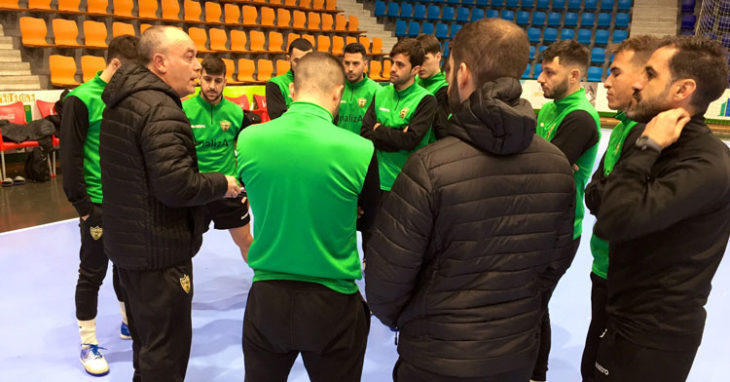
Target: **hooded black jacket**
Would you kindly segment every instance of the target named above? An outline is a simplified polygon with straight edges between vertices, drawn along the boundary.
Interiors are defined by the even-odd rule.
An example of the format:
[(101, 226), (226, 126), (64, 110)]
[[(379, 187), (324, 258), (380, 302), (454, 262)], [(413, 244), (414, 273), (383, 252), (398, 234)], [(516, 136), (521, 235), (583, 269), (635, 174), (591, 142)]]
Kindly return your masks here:
[(190, 207), (202, 205), (223, 197), (227, 189), (227, 181), (222, 173), (199, 174), (193, 136), (188, 119), (182, 110), (179, 96), (156, 75), (143, 66), (134, 65), (121, 68), (114, 75), (102, 94), (102, 98), (106, 105), (100, 132), (100, 159), (104, 197), (104, 245), (107, 256), (120, 268), (134, 270), (162, 269), (187, 261), (194, 256), (200, 247), (204, 230), (202, 210)]
[(538, 278), (548, 264), (571, 255), (575, 190), (571, 166), (560, 150), (536, 135), (534, 114), (529, 104), (519, 98), (522, 90), (518, 80), (505, 78), (486, 84), (454, 111), (449, 136), (420, 150), (410, 157), (379, 212), (367, 247), (366, 292), (371, 310), (385, 325), (401, 329), (400, 356), (417, 367), (453, 377), (479, 377), (533, 367), (537, 344), (538, 322), (542, 315), (538, 293)]

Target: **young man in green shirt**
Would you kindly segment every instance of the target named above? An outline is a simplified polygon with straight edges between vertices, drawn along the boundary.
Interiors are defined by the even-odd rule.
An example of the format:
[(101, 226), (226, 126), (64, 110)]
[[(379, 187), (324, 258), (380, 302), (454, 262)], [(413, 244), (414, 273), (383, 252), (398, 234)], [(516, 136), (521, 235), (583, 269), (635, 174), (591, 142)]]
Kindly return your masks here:
[[(235, 177), (236, 167), (236, 158), (235, 147), (236, 139), (241, 130), (248, 126), (249, 122), (242, 108), (223, 97), (222, 92), (226, 85), (226, 66), (220, 58), (208, 55), (201, 64), (200, 91), (198, 95), (187, 100), (182, 103), (183, 110), (189, 119), (194, 137), (199, 171), (203, 173), (221, 173)], [(215, 229), (227, 229), (238, 247), (245, 261), (252, 239), (249, 226), (250, 219), (248, 204), (244, 196), (239, 197), (220, 199), (205, 206), (208, 224), (213, 220)]]
[(289, 90), (289, 86), (294, 80), (297, 65), (299, 60), (307, 54), (313, 51), (313, 46), (309, 40), (302, 38), (298, 38), (290, 43), (286, 57), (290, 65), (290, 70), (286, 73), (275, 77), (268, 81), (265, 88), (266, 94), (267, 111), (269, 116), (272, 120), (282, 115), (292, 103), (292, 99)]
[(368, 66), (368, 60), (365, 48), (361, 43), (350, 43), (344, 49), (344, 56), (342, 61), (346, 78), (344, 91), (336, 119), (337, 125), (359, 135), (362, 124), (362, 119), (370, 104), (376, 91), (381, 87), (378, 83), (369, 78), (365, 73)]
[(300, 353), (311, 380), (360, 381), (370, 322), (370, 313), (354, 281), (362, 277), (356, 242), (356, 226), (360, 209), (367, 227), (377, 205), (378, 191), (377, 166), (372, 143), (333, 124), (333, 115), (339, 107), (345, 79), (341, 62), (329, 54), (316, 52), (307, 55), (299, 62), (292, 95), (294, 101), (288, 112), (278, 119), (248, 128), (239, 135), (237, 148), (242, 157), (238, 164), (238, 177), (247, 188), (255, 220), (256, 239), (251, 246), (248, 261), (255, 272), (244, 316), (243, 345), (246, 379), (253, 381), (285, 381), (296, 358)]
[(448, 96), (447, 95), (448, 83), (441, 69), (440, 63), (442, 58), (440, 41), (433, 35), (420, 34), (417, 39), (423, 48), (425, 53), (424, 60), (416, 80), (417, 84), (427, 90), (436, 97), (438, 105), (438, 110), (433, 125), (434, 134), (436, 139), (444, 138), (447, 134), (447, 122), (449, 114)]
[[(96, 334), (95, 318), (97, 314), (98, 292), (107, 272), (109, 261), (104, 252), (102, 220), (102, 204), (103, 200), (99, 156), (99, 138), (102, 115), (105, 108), (101, 95), (107, 84), (119, 67), (136, 59), (138, 39), (132, 36), (120, 36), (112, 40), (107, 51), (107, 66), (92, 79), (72, 90), (63, 101), (63, 110), (61, 110), (61, 139), (63, 143), (61, 151), (61, 162), (64, 192), (80, 217), (81, 240), (79, 274), (75, 294), (76, 314), (81, 340), (81, 361), (87, 373), (96, 376), (106, 375), (109, 370), (108, 364), (101, 352)], [(120, 304), (122, 319), (120, 334), (122, 339), (131, 339), (127, 321), (124, 299), (124, 294), (120, 285), (116, 266), (113, 266), (113, 286)]]
[(390, 56), (393, 62), (390, 74), (391, 84), (380, 89), (375, 94), (374, 99), (363, 119), (360, 135), (373, 141), (376, 149), (379, 168), (381, 190), (390, 191), (393, 183), (409, 156), (432, 141), (433, 133), (431, 128), (437, 108), (436, 98), (423, 88), (415, 84), (415, 78), (424, 59), (425, 53), (419, 42), (414, 39), (402, 39), (391, 49)]
[(542, 280), (544, 316), (542, 327), (540, 349), (532, 379), (536, 381), (545, 381), (550, 347), (550, 328), (548, 306), (549, 299), (560, 278), (570, 265), (580, 242), (584, 212), (583, 198), (585, 187), (592, 172), (600, 138), (600, 125), (598, 113), (585, 96), (585, 90), (581, 88), (581, 81), (584, 77), (589, 64), (589, 52), (587, 48), (572, 40), (564, 40), (552, 44), (540, 55), (543, 69), (537, 80), (542, 87), (545, 97), (554, 100), (543, 105), (537, 117), (537, 134), (557, 146), (566, 156), (568, 160), (574, 167), (574, 178), (576, 185), (576, 207), (574, 227), (574, 255), (558, 264), (549, 264), (549, 271)]
[[(644, 125), (628, 119), (624, 113), (635, 103), (633, 85), (640, 80), (646, 63), (659, 44), (659, 40), (653, 36), (641, 35), (623, 41), (613, 49), (614, 56), (610, 66), (610, 74), (604, 83), (607, 93), (608, 106), (612, 109), (620, 111), (616, 118), (621, 122), (612, 129), (607, 149), (586, 189), (586, 205), (590, 208), (603, 190), (608, 177), (621, 159), (628, 156), (635, 148), (634, 143), (644, 130)], [(607, 294), (607, 278), (609, 255), (609, 243), (597, 236), (594, 229), (590, 243), (591, 251), (594, 259), (590, 276), (592, 284), (591, 297), (592, 316), (587, 335), (581, 363), (581, 371), (583, 382), (593, 382), (595, 378), (595, 363), (600, 337), (606, 327), (608, 317), (606, 312)]]

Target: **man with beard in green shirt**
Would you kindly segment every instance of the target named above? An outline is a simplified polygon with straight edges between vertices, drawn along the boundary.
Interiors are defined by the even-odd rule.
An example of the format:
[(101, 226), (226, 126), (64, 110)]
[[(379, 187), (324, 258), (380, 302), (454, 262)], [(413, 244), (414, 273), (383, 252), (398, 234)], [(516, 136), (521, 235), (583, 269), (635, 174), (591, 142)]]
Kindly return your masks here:
[(353, 132), (359, 135), (362, 124), (362, 119), (370, 104), (376, 91), (381, 87), (378, 83), (367, 77), (365, 73), (368, 63), (365, 47), (359, 43), (350, 43), (344, 49), (344, 56), (342, 61), (346, 78), (344, 91), (340, 105), (336, 124), (341, 127)]
[[(183, 102), (182, 107), (190, 122), (194, 138), (199, 170), (202, 173), (218, 172), (235, 177), (236, 165), (235, 143), (238, 135), (249, 123), (242, 108), (221, 96), (226, 84), (226, 66), (220, 58), (210, 55), (201, 62), (202, 69), (199, 94)], [(205, 206), (208, 225), (213, 220), (215, 229), (227, 229), (238, 247), (245, 261), (252, 239), (249, 226), (250, 218), (246, 198), (241, 196), (236, 198), (223, 198)]]
[(446, 137), (447, 121), (450, 113), (449, 110), (447, 93), (448, 83), (445, 78), (444, 74), (441, 70), (440, 64), (442, 57), (439, 40), (433, 35), (420, 34), (417, 39), (423, 48), (425, 53), (424, 60), (416, 80), (417, 84), (427, 90), (436, 97), (438, 105), (438, 110), (434, 119), (433, 128), (435, 139)]
[(313, 51), (313, 46), (309, 40), (302, 38), (298, 38), (290, 43), (286, 57), (289, 62), (290, 69), (287, 73), (274, 77), (268, 81), (265, 88), (266, 100), (266, 106), (269, 117), (273, 120), (285, 113), (292, 102), (292, 100), (289, 89), (289, 85), (293, 82), (298, 61), (307, 54)]

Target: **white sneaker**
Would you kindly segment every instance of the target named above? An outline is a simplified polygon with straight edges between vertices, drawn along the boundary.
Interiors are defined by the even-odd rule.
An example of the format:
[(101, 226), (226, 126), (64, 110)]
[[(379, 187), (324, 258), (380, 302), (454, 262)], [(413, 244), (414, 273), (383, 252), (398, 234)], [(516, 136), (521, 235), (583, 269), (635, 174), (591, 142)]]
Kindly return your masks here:
[(84, 367), (86, 372), (93, 376), (102, 376), (108, 374), (109, 370), (108, 364), (104, 357), (98, 349), (102, 349), (98, 345), (88, 344), (81, 344), (80, 360)]

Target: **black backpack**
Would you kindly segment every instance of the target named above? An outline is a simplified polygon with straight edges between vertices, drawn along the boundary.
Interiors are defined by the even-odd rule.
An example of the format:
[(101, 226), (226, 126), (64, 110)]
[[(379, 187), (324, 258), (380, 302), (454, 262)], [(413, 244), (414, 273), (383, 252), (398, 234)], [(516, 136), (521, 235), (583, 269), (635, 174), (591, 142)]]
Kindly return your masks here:
[(37, 182), (44, 182), (50, 180), (50, 170), (48, 164), (48, 154), (43, 151), (40, 147), (34, 147), (31, 152), (27, 157), (25, 163), (25, 171), (27, 179)]

